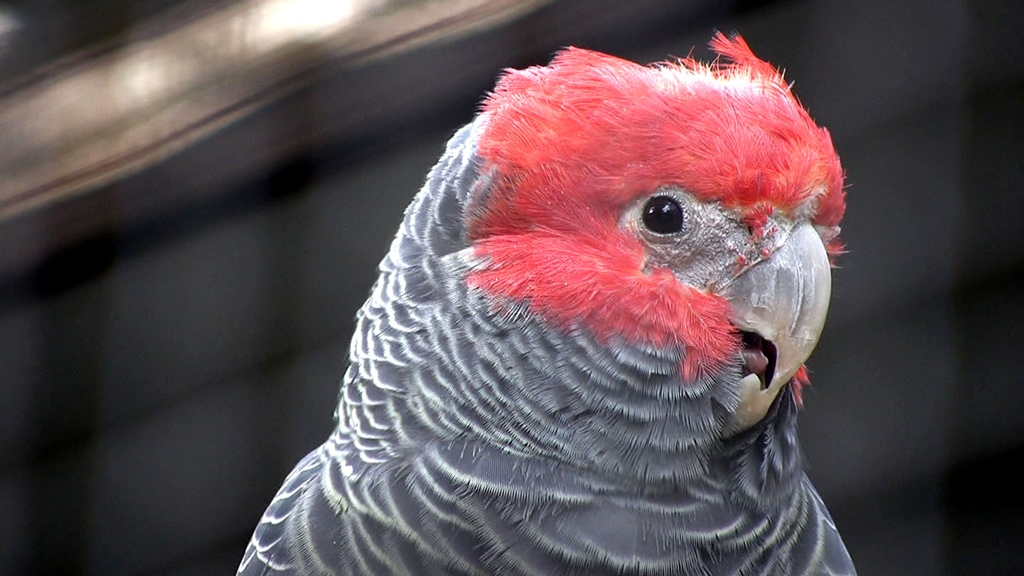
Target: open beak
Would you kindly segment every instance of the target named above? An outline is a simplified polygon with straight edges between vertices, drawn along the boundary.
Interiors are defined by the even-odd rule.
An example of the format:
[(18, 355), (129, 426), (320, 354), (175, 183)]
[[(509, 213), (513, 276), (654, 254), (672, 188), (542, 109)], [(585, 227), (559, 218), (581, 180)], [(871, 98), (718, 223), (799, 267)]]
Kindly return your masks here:
[(782, 388), (789, 382), (810, 355), (817, 343), (827, 315), (831, 288), (831, 272), (829, 260), (822, 240), (809, 223), (801, 223), (794, 227), (785, 241), (765, 259), (743, 271), (724, 286), (720, 293), (731, 304), (734, 324), (743, 336), (744, 374), (740, 381), (740, 402), (729, 423), (727, 433), (735, 433), (748, 428), (761, 420)]

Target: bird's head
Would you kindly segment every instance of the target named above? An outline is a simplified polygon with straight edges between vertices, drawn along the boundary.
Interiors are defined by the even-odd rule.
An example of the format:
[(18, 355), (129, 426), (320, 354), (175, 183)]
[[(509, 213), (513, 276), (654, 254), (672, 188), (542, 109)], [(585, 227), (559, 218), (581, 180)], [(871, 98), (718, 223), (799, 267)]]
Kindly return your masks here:
[(586, 330), (600, 341), (633, 343), (655, 350), (678, 350), (681, 387), (730, 370), (740, 375), (724, 432), (740, 431), (761, 420), (782, 388), (792, 381), (799, 399), (799, 385), (807, 379), (803, 365), (818, 341), (829, 305), (831, 257), (839, 251), (838, 228), (845, 206), (842, 169), (828, 132), (814, 123), (775, 67), (757, 58), (741, 38), (718, 35), (710, 43), (721, 59), (706, 65), (689, 58), (648, 67), (581, 49), (565, 49), (547, 66), (506, 72), (484, 105), (486, 124), (477, 143), (480, 176), (465, 208), (465, 235), (482, 263), (467, 279), (499, 308), (515, 302), (560, 331)]

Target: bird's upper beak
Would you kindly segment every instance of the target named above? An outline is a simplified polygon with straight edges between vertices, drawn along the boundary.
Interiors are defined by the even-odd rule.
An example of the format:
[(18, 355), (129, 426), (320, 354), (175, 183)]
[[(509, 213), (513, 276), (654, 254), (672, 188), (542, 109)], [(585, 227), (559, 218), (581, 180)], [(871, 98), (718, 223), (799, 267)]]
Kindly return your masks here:
[(783, 242), (764, 259), (741, 272), (722, 287), (720, 293), (731, 305), (734, 325), (749, 336), (745, 341), (755, 340), (759, 349), (750, 353), (774, 355), (774, 359), (769, 357), (767, 374), (750, 373), (740, 380), (740, 402), (730, 421), (728, 432), (734, 433), (748, 428), (762, 419), (780, 391), (794, 376), (810, 355), (817, 343), (825, 321), (831, 292), (831, 268), (823, 241), (810, 223), (801, 223), (794, 226)]

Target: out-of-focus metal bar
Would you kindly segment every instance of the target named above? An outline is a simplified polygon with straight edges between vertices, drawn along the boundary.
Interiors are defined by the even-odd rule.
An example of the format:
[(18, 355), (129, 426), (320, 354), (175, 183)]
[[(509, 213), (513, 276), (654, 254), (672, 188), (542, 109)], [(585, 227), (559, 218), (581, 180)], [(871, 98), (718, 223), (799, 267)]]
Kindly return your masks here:
[(300, 85), (309, 72), (326, 62), (358, 64), (433, 41), (450, 38), (513, 18), (547, 2), (543, 0), (245, 0), (188, 22), (165, 33), (139, 41), (21, 89), (0, 100), (0, 221), (72, 197), (144, 168)]

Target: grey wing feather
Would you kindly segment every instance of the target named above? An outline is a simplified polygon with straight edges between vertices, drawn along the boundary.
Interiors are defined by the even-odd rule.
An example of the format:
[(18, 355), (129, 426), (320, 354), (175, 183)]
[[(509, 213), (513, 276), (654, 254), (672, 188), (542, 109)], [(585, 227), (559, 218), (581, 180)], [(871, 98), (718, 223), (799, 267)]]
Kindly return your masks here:
[[(338, 428), (325, 444), (304, 458), (293, 470), (259, 522), (238, 570), (239, 576), (331, 574), (406, 574), (423, 568), (414, 551), (415, 529), (422, 511), (388, 464), (397, 445), (408, 440), (396, 426), (395, 401), (406, 393), (407, 364), (423, 360), (417, 356), (432, 357), (431, 340), (423, 340), (424, 310), (432, 310), (438, 263), (429, 260), (466, 247), (461, 219), (468, 192), (476, 172), (472, 143), (483, 124), (479, 120), (460, 130), (449, 142), (446, 153), (431, 172), (424, 187), (406, 213), (405, 221), (380, 269), (382, 274), (358, 317), (358, 326), (351, 350), (351, 362), (337, 412)], [(450, 540), (450, 530), (436, 540)], [(457, 563), (457, 553), (443, 563)]]
[(309, 454), (294, 468), (260, 520), (238, 569), (238, 576), (297, 575), (313, 574), (301, 557), (297, 554), (295, 532), (299, 530), (309, 532), (310, 519), (314, 517), (309, 510), (311, 492), (319, 492), (319, 484), (327, 464), (327, 458), (322, 448)]

